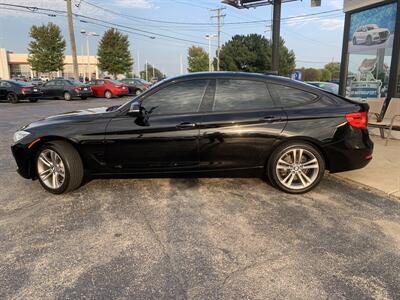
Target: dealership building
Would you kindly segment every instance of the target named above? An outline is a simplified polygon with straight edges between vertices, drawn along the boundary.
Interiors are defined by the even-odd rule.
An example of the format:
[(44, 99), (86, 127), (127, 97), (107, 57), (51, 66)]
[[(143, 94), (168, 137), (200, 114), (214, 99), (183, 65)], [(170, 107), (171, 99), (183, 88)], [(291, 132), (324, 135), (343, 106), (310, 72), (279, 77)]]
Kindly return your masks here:
[(400, 100), (400, 7), (400, 0), (393, 1), (371, 0), (344, 0), (345, 21), (341, 64), (340, 93), (348, 97), (363, 99), (372, 104), (378, 101), (382, 104), (380, 108), (380, 115), (383, 117), (391, 101), (395, 101), (398, 108)]
[[(0, 79), (9, 79), (16, 77), (23, 76), (27, 78), (32, 78), (38, 75), (47, 75), (45, 74), (36, 74), (31, 68), (28, 62), (28, 54), (24, 53), (14, 53), (3, 48), (0, 48)], [(84, 77), (95, 78), (99, 78), (99, 72), (97, 64), (97, 56), (89, 56), (89, 60), (87, 56), (78, 56), (78, 68), (80, 76)], [(64, 61), (64, 66), (63, 70), (53, 74), (53, 76), (68, 78), (73, 77), (73, 71), (72, 56), (66, 55)]]

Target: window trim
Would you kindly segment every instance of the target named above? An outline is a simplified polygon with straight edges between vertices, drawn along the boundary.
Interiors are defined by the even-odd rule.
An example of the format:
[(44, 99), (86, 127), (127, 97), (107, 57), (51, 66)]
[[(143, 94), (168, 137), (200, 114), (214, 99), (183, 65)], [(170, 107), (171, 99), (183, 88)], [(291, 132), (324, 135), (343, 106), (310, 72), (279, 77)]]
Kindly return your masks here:
[[(164, 86), (164, 85), (159, 87), (152, 92), (148, 94), (144, 95), (144, 97), (139, 99), (140, 104), (142, 105), (142, 104), (146, 99), (167, 88), (173, 85), (184, 83), (192, 81), (197, 81), (202, 80), (206, 81), (206, 84), (196, 112), (171, 113), (167, 114), (161, 114), (153, 115), (159, 117), (168, 116), (195, 115), (204, 113), (204, 111), (200, 111), (200, 109), (204, 100), (205, 94), (210, 83), (212, 79), (210, 78), (197, 78), (197, 79), (175, 80), (172, 81)], [(127, 112), (125, 112), (126, 116)]]
[[(298, 86), (294, 87), (291, 85), (285, 85), (280, 83), (272, 82), (268, 82), (267, 84), (271, 94), (275, 100), (276, 103), (278, 103), (280, 108), (284, 109), (291, 108), (295, 108), (300, 106), (307, 105), (315, 103), (319, 101), (321, 97), (321, 95), (308, 91), (308, 90), (297, 87)], [(315, 100), (305, 102), (305, 103), (293, 105), (284, 105), (281, 100), (279, 95), (271, 85), (276, 85), (290, 88), (304, 92), (315, 96)]]
[[(211, 113), (220, 113), (218, 114), (227, 113), (248, 112), (254, 112), (266, 110), (272, 110), (278, 108), (277, 102), (275, 100), (268, 87), (268, 81), (258, 78), (254, 78), (232, 77), (216, 77), (218, 78), (214, 78), (215, 82), (213, 97), (212, 105), (210, 109), (211, 110), (204, 110), (204, 112)], [(242, 109), (227, 110), (221, 111), (215, 111), (214, 109), (216, 101), (217, 88), (218, 80), (232, 80), (249, 81), (253, 81), (258, 82), (264, 84), (267, 94), (269, 95), (273, 105), (272, 107), (258, 108), (253, 108), (244, 110)]]

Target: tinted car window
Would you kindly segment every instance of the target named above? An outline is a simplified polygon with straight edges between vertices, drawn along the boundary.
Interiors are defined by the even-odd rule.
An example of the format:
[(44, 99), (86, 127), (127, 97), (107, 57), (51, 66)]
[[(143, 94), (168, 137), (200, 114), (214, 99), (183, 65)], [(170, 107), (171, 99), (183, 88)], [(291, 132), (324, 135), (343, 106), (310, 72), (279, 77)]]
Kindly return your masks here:
[(154, 107), (155, 107), (152, 114), (173, 114), (197, 112), (199, 108), (202, 99), (204, 95), (208, 80), (198, 80), (194, 81), (189, 81), (173, 84), (166, 87), (144, 99), (142, 106), (148, 111)]
[(50, 81), (45, 84), (46, 87), (53, 86), (55, 85), (55, 81)]
[(317, 97), (317, 95), (298, 89), (286, 86), (275, 84), (269, 84), (269, 87), (274, 90), (275, 95), (279, 98), (281, 105), (285, 107), (296, 106), (303, 105), (314, 101)]
[(67, 82), (72, 85), (77, 85), (77, 86), (81, 85), (85, 85), (83, 83), (77, 80), (68, 80)]
[(97, 80), (96, 83), (96, 85), (104, 85), (104, 81), (102, 80)]
[(217, 81), (213, 111), (249, 110), (257, 109), (270, 108), (274, 107), (273, 101), (268, 91), (265, 83), (260, 81), (225, 79), (219, 79)]
[(0, 82), (0, 87), (9, 87), (12, 85), (10, 83), (6, 82)]
[(58, 86), (64, 86), (64, 81), (59, 80), (55, 82), (55, 85)]

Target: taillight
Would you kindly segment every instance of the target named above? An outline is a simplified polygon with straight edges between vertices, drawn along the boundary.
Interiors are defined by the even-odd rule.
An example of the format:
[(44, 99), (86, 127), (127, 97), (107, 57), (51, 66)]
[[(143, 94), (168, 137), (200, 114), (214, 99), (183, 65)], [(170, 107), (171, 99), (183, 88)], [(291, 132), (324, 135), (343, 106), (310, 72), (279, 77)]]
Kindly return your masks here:
[(31, 90), (31, 88), (21, 88), (22, 93), (30, 92)]
[(354, 112), (356, 113), (352, 113), (346, 114), (346, 118), (350, 125), (355, 128), (360, 128), (362, 129), (367, 128), (368, 122), (368, 116), (367, 112)]

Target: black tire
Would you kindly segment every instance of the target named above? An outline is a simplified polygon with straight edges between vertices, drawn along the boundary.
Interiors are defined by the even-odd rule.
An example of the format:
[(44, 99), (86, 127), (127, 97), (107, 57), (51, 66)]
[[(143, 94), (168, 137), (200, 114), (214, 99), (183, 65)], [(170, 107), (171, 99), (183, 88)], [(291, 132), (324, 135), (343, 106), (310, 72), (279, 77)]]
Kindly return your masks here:
[(135, 95), (138, 96), (143, 92), (139, 89), (135, 91)]
[[(35, 160), (35, 165), (36, 171), (39, 181), (43, 188), (51, 193), (56, 194), (60, 194), (67, 193), (76, 189), (80, 187), (83, 181), (84, 173), (83, 165), (82, 160), (78, 152), (72, 145), (67, 142), (63, 141), (55, 141), (50, 143), (45, 144), (41, 147), (37, 153)], [(38, 173), (37, 167), (38, 163), (39, 156), (45, 149), (49, 149), (56, 152), (60, 157), (64, 165), (65, 169), (65, 177), (64, 181), (61, 186), (57, 189), (51, 189), (43, 182)]]
[(86, 96), (82, 96), (80, 98), (83, 100), (85, 100), (89, 97)]
[(72, 95), (68, 92), (64, 92), (63, 97), (65, 101), (71, 101), (72, 99)]
[(28, 100), (32, 103), (34, 103), (38, 102), (38, 99), (37, 98), (32, 98)]
[(106, 90), (104, 94), (105, 98), (110, 99), (114, 96), (113, 95), (111, 91), (107, 90)]
[[(293, 141), (281, 145), (276, 148), (273, 152), (268, 161), (267, 166), (267, 175), (270, 181), (274, 186), (287, 193), (294, 194), (300, 194), (305, 193), (311, 190), (316, 187), (324, 176), (325, 168), (325, 162), (323, 156), (317, 148), (311, 144), (304, 142)], [(296, 150), (294, 149), (302, 149), (306, 153), (310, 154), (315, 157), (318, 163), (318, 169), (314, 171), (312, 170), (303, 170), (303, 166), (301, 164), (301, 170), (298, 172), (305, 172), (301, 174), (303, 174), (309, 172), (315, 172), (311, 177), (314, 179), (310, 185), (303, 188), (299, 187), (294, 188), (290, 188), (283, 184), (279, 178), (278, 173), (278, 162), (281, 157), (290, 151)], [(294, 174), (296, 181), (300, 181), (300, 175)], [(287, 174), (283, 175), (283, 177), (296, 170), (288, 171), (281, 171), (284, 172), (290, 172)]]
[(9, 92), (6, 97), (7, 101), (11, 103), (15, 104), (19, 102), (18, 96), (13, 92)]

